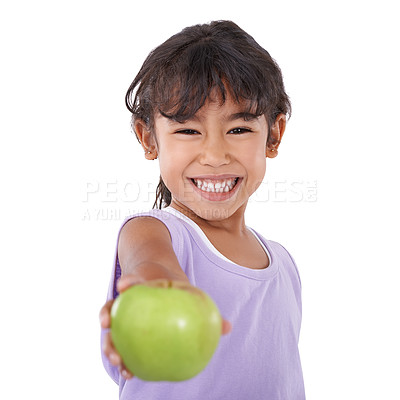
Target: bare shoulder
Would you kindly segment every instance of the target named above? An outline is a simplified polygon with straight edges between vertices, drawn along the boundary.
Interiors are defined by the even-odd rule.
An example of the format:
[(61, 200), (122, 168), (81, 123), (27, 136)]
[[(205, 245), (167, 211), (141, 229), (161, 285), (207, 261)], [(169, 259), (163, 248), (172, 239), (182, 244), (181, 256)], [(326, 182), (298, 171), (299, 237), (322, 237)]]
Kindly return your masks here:
[(118, 252), (121, 259), (127, 252), (135, 252), (136, 257), (142, 253), (146, 253), (149, 255), (161, 246), (165, 250), (169, 247), (172, 251), (172, 241), (168, 229), (161, 221), (156, 218), (147, 216), (131, 218), (122, 228), (120, 233), (118, 245)]
[(151, 240), (151, 241), (158, 240), (164, 241), (171, 242), (171, 238), (168, 230), (164, 223), (158, 219), (150, 216), (142, 216), (133, 218), (126, 222), (122, 228), (120, 234), (120, 240), (130, 239), (129, 240), (134, 239), (139, 242)]
[(158, 265), (173, 275), (181, 275), (183, 272), (180, 266), (172, 245), (171, 237), (168, 229), (165, 224), (156, 218), (148, 216), (134, 218), (130, 220), (122, 227), (118, 242), (118, 257), (123, 273), (137, 273), (143, 269), (143, 265)]

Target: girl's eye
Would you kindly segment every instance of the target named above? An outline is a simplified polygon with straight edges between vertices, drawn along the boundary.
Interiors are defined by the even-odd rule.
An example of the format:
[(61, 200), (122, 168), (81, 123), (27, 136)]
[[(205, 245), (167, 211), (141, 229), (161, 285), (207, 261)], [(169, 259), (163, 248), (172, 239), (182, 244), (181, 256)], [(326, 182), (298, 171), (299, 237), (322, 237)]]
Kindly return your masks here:
[(247, 128), (239, 127), (237, 128), (235, 128), (229, 131), (228, 134), (241, 134), (249, 132), (251, 132), (251, 130)]
[(184, 130), (180, 130), (175, 133), (179, 133), (182, 134), (191, 135), (197, 134), (200, 133), (196, 131), (191, 129), (182, 129)]

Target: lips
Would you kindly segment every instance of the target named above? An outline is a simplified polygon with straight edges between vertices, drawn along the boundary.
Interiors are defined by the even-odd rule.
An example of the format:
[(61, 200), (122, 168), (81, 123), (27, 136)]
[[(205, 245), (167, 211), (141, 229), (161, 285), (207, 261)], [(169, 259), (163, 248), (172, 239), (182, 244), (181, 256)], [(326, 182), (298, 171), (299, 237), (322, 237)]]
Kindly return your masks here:
[(197, 178), (192, 178), (192, 181), (195, 185), (199, 189), (204, 192), (221, 193), (226, 193), (232, 191), (236, 185), (240, 177), (231, 177), (233, 178), (221, 179)]
[(206, 175), (208, 176), (201, 176), (190, 178), (189, 179), (193, 185), (196, 191), (204, 198), (211, 201), (223, 201), (228, 199), (236, 193), (237, 189), (241, 182), (242, 178), (238, 176), (230, 175), (226, 175), (212, 176)]

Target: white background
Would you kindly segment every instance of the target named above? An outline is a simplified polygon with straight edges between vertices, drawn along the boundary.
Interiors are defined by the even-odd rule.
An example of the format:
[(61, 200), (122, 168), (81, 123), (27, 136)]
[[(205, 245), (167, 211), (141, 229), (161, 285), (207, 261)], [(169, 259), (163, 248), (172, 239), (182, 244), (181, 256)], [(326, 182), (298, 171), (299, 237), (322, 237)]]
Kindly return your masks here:
[(65, 1), (11, 1), (0, 8), (1, 66), (1, 231), (1, 360), (3, 369), (0, 398), (14, 399), (115, 399), (118, 387), (107, 376), (100, 362), (98, 312), (104, 301), (112, 264), (117, 231), (126, 213), (150, 209), (158, 175), (157, 162), (146, 161), (129, 125), (129, 114), (124, 105), (124, 93), (150, 50), (186, 26), (218, 19), (232, 19), (266, 48), (281, 66), (294, 110), (277, 158), (268, 162), (265, 184), (249, 205), (246, 222), (265, 236), (282, 243), (295, 257), (302, 276), (304, 311), (300, 345), (308, 400), (400, 399), (399, 374), (399, 261), (397, 252), (399, 239), (398, 188), (399, 103), (398, 16), (394, 1), (259, 1), (202, 2)]

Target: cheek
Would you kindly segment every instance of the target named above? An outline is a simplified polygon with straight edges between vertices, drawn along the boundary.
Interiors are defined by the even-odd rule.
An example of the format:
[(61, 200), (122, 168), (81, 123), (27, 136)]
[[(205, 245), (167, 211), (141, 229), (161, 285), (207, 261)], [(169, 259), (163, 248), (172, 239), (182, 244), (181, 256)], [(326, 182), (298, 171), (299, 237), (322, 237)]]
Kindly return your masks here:
[(173, 168), (173, 164), (168, 160), (170, 159), (160, 156), (159, 157), (159, 164), (160, 174), (163, 180), (167, 187), (171, 190), (171, 185), (176, 179), (174, 174), (177, 170)]
[(259, 187), (263, 180), (265, 175), (266, 169), (266, 158), (263, 147), (261, 146), (251, 152), (246, 154), (247, 155), (242, 157), (243, 163), (246, 167), (248, 176), (248, 183), (250, 186), (249, 190), (254, 191)]
[(160, 173), (162, 177), (164, 182), (170, 191), (176, 190), (183, 183), (182, 179), (185, 175), (185, 170), (188, 163), (187, 159), (187, 155), (183, 152), (171, 151), (170, 152), (166, 151), (165, 152), (161, 151), (159, 155), (159, 163)]
[(266, 157), (264, 156), (262, 157), (254, 157), (252, 167), (252, 172), (253, 178), (256, 182), (255, 183), (258, 187), (261, 183), (265, 175), (266, 169)]
[(259, 140), (255, 141), (257, 142), (250, 143), (243, 146), (239, 149), (239, 153), (243, 163), (248, 166), (248, 168), (254, 171), (258, 169), (263, 173), (266, 167), (266, 146)]

